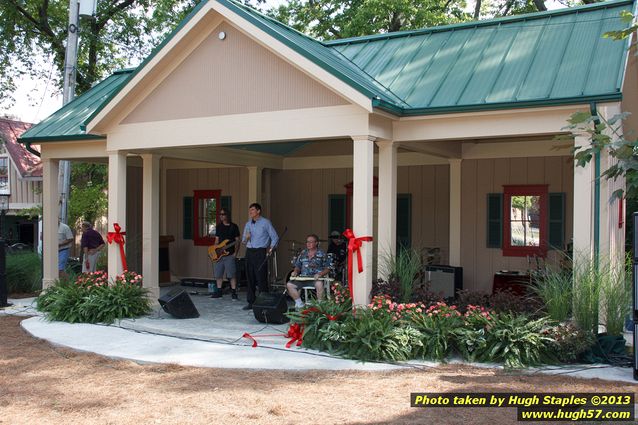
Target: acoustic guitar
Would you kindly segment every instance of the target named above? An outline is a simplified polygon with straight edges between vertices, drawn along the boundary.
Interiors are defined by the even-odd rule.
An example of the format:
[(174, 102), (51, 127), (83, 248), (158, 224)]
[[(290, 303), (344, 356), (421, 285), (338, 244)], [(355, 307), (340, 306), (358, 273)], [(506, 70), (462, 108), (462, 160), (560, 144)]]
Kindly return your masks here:
[(235, 245), (237, 241), (230, 242), (229, 240), (225, 240), (216, 245), (213, 245), (208, 248), (208, 255), (211, 261), (215, 263), (225, 256), (230, 254), (227, 249)]

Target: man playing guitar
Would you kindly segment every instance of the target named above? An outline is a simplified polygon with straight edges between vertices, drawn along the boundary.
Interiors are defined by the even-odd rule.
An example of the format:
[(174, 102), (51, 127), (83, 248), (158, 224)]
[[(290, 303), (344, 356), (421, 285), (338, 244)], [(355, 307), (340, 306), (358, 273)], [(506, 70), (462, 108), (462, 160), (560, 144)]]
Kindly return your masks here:
[(224, 276), (230, 280), (233, 300), (238, 300), (236, 289), (237, 287), (237, 277), (235, 252), (240, 239), (240, 233), (237, 225), (231, 222), (230, 212), (226, 209), (221, 209), (219, 214), (221, 221), (216, 227), (215, 246), (209, 248), (209, 255), (213, 261), (214, 275), (217, 285), (217, 290), (211, 294), (211, 298), (221, 298), (223, 281)]

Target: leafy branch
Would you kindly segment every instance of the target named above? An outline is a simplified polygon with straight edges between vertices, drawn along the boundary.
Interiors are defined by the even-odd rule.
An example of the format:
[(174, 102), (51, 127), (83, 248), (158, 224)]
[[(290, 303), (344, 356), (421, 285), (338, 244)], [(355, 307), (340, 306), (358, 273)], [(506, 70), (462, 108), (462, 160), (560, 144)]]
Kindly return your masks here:
[(638, 140), (627, 139), (624, 135), (621, 128), (622, 122), (630, 114), (626, 112), (615, 115), (609, 119), (596, 115), (584, 112), (578, 112), (571, 115), (568, 121), (569, 125), (563, 129), (573, 133), (585, 135), (590, 141), (588, 145), (574, 147), (574, 159), (578, 167), (585, 167), (595, 155), (606, 152), (617, 161), (601, 173), (601, 177), (610, 180), (614, 180), (625, 177), (626, 189), (618, 189), (612, 194), (612, 198), (638, 198)]

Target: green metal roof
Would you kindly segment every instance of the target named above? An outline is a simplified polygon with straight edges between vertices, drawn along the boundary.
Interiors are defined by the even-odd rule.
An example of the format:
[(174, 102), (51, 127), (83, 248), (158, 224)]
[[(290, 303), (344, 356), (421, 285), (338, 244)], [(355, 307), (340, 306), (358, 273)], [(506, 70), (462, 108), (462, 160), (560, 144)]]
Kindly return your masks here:
[[(213, 0), (225, 6), (247, 21), (264, 31), (371, 99), (374, 106), (400, 116), (582, 103), (620, 99), (628, 44), (601, 38), (605, 32), (624, 28), (619, 16), (622, 10), (633, 11), (633, 2), (629, 0), (615, 1), (552, 11), (410, 31), (324, 42), (317, 41), (279, 22), (233, 0)], [(20, 142), (34, 142), (99, 138), (84, 133), (84, 125), (97, 115), (133, 76), (146, 66), (150, 61), (205, 4), (203, 0), (137, 69), (117, 72), (30, 129), (20, 138)]]
[(98, 138), (103, 138), (101, 137), (84, 133), (84, 121), (96, 110), (102, 106), (111, 94), (119, 90), (134, 70), (122, 70), (114, 73), (94, 86), (89, 90), (64, 106), (42, 121), (25, 132), (20, 138), (20, 142), (27, 143), (39, 142), (44, 140), (48, 141), (65, 140), (82, 140)]
[[(627, 43), (602, 38), (605, 32), (625, 27), (619, 16), (622, 10), (632, 11), (632, 1), (616, 1), (547, 12), (453, 25), (429, 29), (327, 42), (326, 46), (338, 51), (408, 104), (408, 108), (387, 108), (401, 115), (426, 114), (477, 109), (496, 109), (509, 107), (574, 103), (596, 100), (619, 99), (627, 48)], [(384, 107), (382, 100), (378, 105)]]

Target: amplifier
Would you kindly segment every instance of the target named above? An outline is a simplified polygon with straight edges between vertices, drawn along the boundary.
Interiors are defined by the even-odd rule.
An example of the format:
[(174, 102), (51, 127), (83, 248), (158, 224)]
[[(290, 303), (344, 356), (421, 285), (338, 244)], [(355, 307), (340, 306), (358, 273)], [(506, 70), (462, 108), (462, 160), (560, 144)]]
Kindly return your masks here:
[(426, 275), (426, 284), (428, 282), (429, 290), (434, 293), (442, 293), (444, 298), (454, 298), (459, 290), (463, 289), (463, 272), (462, 267), (456, 267), (445, 265), (430, 265), (425, 267)]

